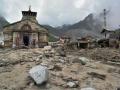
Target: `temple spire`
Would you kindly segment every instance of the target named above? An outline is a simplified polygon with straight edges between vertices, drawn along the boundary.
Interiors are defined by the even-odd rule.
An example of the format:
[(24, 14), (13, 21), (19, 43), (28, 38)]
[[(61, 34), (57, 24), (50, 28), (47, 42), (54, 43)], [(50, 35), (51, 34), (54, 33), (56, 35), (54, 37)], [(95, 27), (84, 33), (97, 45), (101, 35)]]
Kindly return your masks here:
[(31, 11), (31, 5), (29, 5), (29, 11)]
[(23, 15), (22, 19), (28, 19), (29, 18), (30, 20), (30, 17), (33, 21), (33, 18), (36, 22), (37, 12), (35, 12), (31, 11), (31, 7), (30, 5), (27, 11), (22, 11), (22, 15)]

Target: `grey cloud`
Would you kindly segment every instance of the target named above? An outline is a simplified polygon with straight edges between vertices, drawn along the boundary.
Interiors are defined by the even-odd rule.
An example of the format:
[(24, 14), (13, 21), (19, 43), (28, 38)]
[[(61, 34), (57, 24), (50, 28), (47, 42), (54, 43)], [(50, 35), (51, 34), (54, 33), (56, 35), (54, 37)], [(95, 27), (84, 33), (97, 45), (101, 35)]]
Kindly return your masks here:
[(48, 24), (54, 26), (59, 26), (65, 24), (72, 24), (81, 20), (85, 18), (88, 14), (92, 13), (96, 14), (101, 13), (104, 8), (110, 10), (107, 17), (108, 23), (109, 28), (116, 28), (118, 27), (120, 23), (120, 18), (119, 20), (120, 14), (119, 10), (120, 6), (120, 0), (1, 0), (0, 3), (0, 14), (4, 15), (7, 20), (11, 22), (14, 22), (20, 20), (21, 16), (22, 18), (21, 11), (24, 10), (28, 10), (28, 6), (31, 5), (33, 11), (37, 11), (38, 12), (38, 16), (37, 18), (39, 22), (39, 23), (44, 24)]

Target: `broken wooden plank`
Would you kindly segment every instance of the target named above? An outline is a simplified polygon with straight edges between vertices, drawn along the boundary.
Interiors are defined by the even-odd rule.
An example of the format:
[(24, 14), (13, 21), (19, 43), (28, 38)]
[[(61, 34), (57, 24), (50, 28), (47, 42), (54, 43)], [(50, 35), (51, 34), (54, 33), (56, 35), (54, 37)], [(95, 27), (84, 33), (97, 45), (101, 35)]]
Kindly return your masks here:
[(89, 73), (86, 73), (94, 78), (98, 78), (104, 80), (106, 79), (106, 75), (95, 73), (97, 72), (88, 72)]

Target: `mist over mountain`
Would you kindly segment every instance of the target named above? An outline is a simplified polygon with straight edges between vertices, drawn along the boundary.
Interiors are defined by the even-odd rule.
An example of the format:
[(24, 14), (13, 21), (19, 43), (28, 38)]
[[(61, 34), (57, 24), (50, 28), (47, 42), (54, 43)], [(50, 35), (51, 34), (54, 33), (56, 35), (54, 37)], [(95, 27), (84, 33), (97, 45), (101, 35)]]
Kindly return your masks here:
[(2, 16), (0, 16), (0, 32), (2, 30), (5, 25), (9, 24), (7, 20)]
[(11, 23), (15, 22), (16, 21), (21, 20), (19, 19), (23, 17), (22, 16), (21, 11), (27, 10), (29, 9), (29, 5), (31, 5), (31, 10), (37, 12), (38, 12), (37, 18), (40, 23), (41, 24), (54, 26), (58, 26), (66, 24), (73, 24), (82, 20), (91, 13), (98, 14), (104, 11), (102, 10), (105, 9), (110, 12), (108, 13), (107, 14), (107, 26), (111, 29), (115, 29), (119, 28), (120, 22), (120, 10), (119, 12), (120, 4), (120, 0), (0, 0), (0, 15), (4, 15), (5, 18)]
[(55, 28), (48, 25), (44, 25), (49, 31), (50, 32), (57, 36), (68, 36), (75, 40), (76, 39), (80, 37), (91, 36), (95, 38), (101, 38), (104, 36), (102, 35), (101, 34), (102, 28), (102, 24), (103, 24), (98, 18), (94, 17), (94, 15), (93, 14), (89, 14), (84, 20), (80, 21), (79, 22), (72, 25), (65, 25), (57, 27), (55, 27)]

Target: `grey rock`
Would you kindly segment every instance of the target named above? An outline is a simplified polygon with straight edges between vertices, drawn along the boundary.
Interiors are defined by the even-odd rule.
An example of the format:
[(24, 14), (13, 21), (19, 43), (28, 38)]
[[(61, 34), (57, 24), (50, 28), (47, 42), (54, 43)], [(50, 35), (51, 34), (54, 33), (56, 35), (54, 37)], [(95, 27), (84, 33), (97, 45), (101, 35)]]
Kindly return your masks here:
[(86, 63), (90, 61), (90, 60), (84, 57), (80, 57), (79, 59), (80, 59), (82, 65), (88, 64)]
[(75, 58), (72, 63), (81, 63), (82, 65), (86, 65), (87, 63), (88, 61), (89, 63), (89, 59), (88, 59), (84, 57), (78, 57), (80, 58)]
[(72, 82), (68, 82), (67, 85), (68, 87), (73, 88), (77, 87), (76, 83)]
[(48, 78), (48, 69), (46, 67), (39, 65), (34, 67), (29, 71), (30, 77), (34, 78), (33, 79), (36, 83), (36, 84), (40, 85), (45, 82), (47, 82)]
[(83, 88), (80, 90), (96, 90), (96, 89), (89, 87), (87, 88)]

